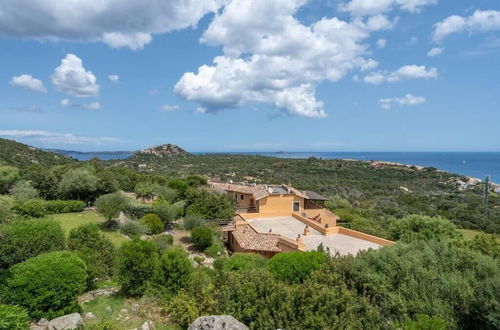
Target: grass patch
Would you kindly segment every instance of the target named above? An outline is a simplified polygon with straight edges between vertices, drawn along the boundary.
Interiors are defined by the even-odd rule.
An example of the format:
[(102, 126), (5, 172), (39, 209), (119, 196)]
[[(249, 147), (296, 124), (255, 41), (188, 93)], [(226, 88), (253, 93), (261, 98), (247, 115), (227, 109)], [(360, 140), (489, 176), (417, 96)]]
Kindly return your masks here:
[[(45, 219), (50, 219), (55, 221), (59, 223), (66, 234), (68, 234), (70, 230), (87, 224), (94, 223), (99, 224), (103, 223), (105, 219), (94, 211), (84, 211), (82, 212), (70, 213), (56, 214), (45, 217)], [(106, 236), (112, 243), (116, 247), (120, 247), (123, 243), (128, 241), (128, 239), (119, 233), (115, 231), (104, 231)]]
[[(477, 235), (485, 233), (483, 232), (478, 230), (464, 229), (458, 229), (459, 232), (462, 233), (464, 240), (473, 240)], [(500, 235), (496, 234), (498, 235), (494, 235), (497, 237), (497, 241), (499, 241), (500, 243)]]

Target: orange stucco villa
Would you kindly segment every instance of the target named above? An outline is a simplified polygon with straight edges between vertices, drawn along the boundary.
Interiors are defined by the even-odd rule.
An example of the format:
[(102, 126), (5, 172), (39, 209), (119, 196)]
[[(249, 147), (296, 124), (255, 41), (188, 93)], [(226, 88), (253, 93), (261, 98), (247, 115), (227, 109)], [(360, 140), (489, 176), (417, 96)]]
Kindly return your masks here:
[(382, 246), (394, 244), (394, 242), (336, 225), (339, 217), (325, 208), (324, 203), (328, 199), (312, 191), (302, 191), (287, 185), (271, 185), (209, 181), (210, 187), (218, 192), (227, 194), (234, 197), (236, 204), (236, 215), (231, 223), (223, 229), (227, 234), (229, 248), (234, 252), (254, 252), (269, 258), (278, 253), (282, 252), (315, 250), (321, 245), (332, 253), (338, 253), (342, 255), (351, 254), (355, 255), (360, 251), (370, 249), (376, 249)]

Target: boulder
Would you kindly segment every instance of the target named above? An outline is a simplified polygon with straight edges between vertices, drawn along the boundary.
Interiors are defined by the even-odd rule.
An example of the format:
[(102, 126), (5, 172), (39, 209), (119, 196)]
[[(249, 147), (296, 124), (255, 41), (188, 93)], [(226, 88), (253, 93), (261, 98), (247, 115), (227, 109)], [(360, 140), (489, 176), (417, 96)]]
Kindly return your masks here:
[(92, 320), (96, 319), (95, 315), (91, 312), (87, 312), (84, 316), (84, 319), (87, 320)]
[(78, 313), (73, 313), (63, 316), (59, 317), (50, 321), (48, 327), (49, 330), (63, 330), (76, 329), (83, 324), (83, 320), (80, 314)]
[(141, 330), (153, 330), (155, 328), (153, 322), (149, 321), (147, 321), (142, 324)]
[(188, 328), (188, 330), (248, 330), (249, 328), (245, 325), (237, 320), (233, 317), (229, 315), (215, 315), (213, 316), (203, 316), (196, 319)]

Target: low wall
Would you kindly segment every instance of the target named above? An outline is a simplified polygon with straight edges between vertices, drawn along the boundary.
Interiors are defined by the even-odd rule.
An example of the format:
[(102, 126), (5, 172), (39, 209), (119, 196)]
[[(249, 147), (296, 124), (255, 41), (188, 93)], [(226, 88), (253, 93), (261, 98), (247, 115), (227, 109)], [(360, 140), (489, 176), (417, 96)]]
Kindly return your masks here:
[(364, 233), (343, 227), (338, 226), (331, 228), (335, 230), (335, 233), (343, 234), (349, 236), (350, 236), (368, 241), (384, 246), (396, 244), (395, 242)]
[(296, 219), (302, 222), (312, 228), (318, 231), (322, 234), (325, 235), (329, 235), (333, 233), (332, 230), (333, 227), (326, 228), (326, 227), (316, 222), (298, 215), (300, 214), (293, 213), (292, 216)]
[(287, 238), (281, 235), (279, 237), (278, 247), (284, 252), (303, 251), (305, 251), (305, 246), (301, 243)]

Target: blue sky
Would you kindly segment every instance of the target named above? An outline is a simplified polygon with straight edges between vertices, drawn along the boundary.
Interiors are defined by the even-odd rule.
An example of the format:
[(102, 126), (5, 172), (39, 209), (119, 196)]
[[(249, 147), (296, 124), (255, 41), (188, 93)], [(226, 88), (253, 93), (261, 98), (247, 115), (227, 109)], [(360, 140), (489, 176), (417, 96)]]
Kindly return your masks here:
[(309, 0), (174, 0), (170, 1), (144, 0), (139, 7), (134, 0), (82, 0), (56, 6), (57, 0), (5, 0), (0, 5), (0, 136), (40, 147), (79, 150), (133, 150), (163, 143), (174, 143), (192, 151), (500, 151), (500, 3), (496, 0), (454, 0)]

